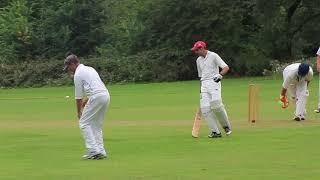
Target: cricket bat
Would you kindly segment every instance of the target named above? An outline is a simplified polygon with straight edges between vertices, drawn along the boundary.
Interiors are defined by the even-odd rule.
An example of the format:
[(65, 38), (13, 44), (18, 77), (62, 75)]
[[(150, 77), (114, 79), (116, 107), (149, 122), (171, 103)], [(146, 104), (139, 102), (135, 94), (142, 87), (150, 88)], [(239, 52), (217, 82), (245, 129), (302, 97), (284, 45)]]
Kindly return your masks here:
[(192, 131), (192, 137), (197, 138), (199, 137), (199, 132), (201, 124), (202, 114), (200, 108), (199, 108), (196, 113), (193, 126)]

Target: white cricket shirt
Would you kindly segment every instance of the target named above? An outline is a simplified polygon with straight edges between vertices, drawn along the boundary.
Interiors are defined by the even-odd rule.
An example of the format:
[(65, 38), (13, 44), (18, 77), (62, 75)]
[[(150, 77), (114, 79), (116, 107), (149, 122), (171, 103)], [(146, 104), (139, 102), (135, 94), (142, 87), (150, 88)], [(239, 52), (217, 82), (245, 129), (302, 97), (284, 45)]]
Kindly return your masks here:
[(320, 56), (320, 46), (316, 54), (319, 56)]
[(206, 80), (213, 79), (214, 75), (219, 73), (219, 67), (222, 68), (228, 66), (221, 58), (219, 55), (213, 52), (209, 51), (207, 51), (207, 53), (206, 57), (199, 56), (197, 59), (197, 63), (198, 77), (199, 75), (201, 82), (202, 80)]
[(306, 76), (305, 76), (301, 78), (298, 74), (298, 68), (301, 63), (295, 63), (286, 67), (283, 72), (283, 82), (282, 86), (286, 89), (288, 89), (291, 83), (292, 84), (296, 84), (303, 81), (311, 81), (313, 76), (313, 71), (311, 67), (310, 66), (309, 71)]
[(85, 92), (90, 99), (90, 96), (103, 92), (107, 92), (107, 90), (104, 84), (100, 78), (98, 74), (94, 68), (80, 64), (77, 68), (74, 75), (75, 93), (75, 99), (82, 99), (84, 95)]

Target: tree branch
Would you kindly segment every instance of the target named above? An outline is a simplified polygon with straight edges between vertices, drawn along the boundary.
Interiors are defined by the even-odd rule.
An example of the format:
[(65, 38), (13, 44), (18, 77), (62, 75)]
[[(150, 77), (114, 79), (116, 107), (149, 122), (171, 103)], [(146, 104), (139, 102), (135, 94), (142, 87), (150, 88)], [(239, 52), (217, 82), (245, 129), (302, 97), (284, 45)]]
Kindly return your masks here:
[(292, 17), (296, 11), (302, 0), (297, 0), (288, 8), (287, 17), (287, 22), (290, 24)]
[(304, 20), (296, 29), (296, 31), (295, 29), (292, 33), (292, 38), (297, 32), (301, 31), (301, 30), (305, 24), (306, 24), (314, 19), (318, 17), (320, 17), (320, 13), (316, 14), (315, 14)]

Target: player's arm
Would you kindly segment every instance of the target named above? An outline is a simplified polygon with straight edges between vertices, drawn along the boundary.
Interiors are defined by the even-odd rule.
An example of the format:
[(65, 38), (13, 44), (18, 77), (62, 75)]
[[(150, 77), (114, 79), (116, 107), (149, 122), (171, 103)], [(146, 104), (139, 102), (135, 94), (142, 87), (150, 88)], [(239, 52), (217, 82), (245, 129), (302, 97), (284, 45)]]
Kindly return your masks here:
[(290, 79), (291, 78), (287, 77), (283, 80), (285, 81), (283, 82), (281, 91), (280, 96), (280, 101), (278, 101), (282, 104), (282, 108), (287, 108), (289, 105), (289, 103), (287, 99), (286, 98), (286, 94), (288, 86), (289, 88), (290, 83)]
[(77, 115), (78, 119), (80, 119), (82, 113), (83, 97), (84, 92), (82, 82), (80, 77), (79, 76), (75, 76), (74, 78), (75, 90), (75, 97), (76, 101)]
[(86, 97), (87, 98), (83, 98), (82, 104), (82, 108), (84, 108), (87, 103), (89, 99)]
[(317, 71), (320, 72), (320, 55), (317, 55)]
[(280, 104), (281, 102), (282, 108), (287, 108), (289, 106), (289, 102), (286, 98), (286, 95), (287, 89), (284, 87), (283, 86), (281, 91), (280, 98), (280, 102), (279, 100)]
[(320, 46), (316, 54), (317, 55), (316, 59), (317, 65), (317, 70), (320, 74)]
[(310, 82), (313, 78), (313, 71), (311, 67), (310, 68), (308, 74), (306, 76), (307, 85), (308, 87)]
[(200, 67), (200, 63), (198, 59), (199, 59), (199, 57), (196, 61), (197, 69), (198, 73), (198, 77), (201, 79), (202, 72)]
[(282, 96), (286, 96), (287, 89), (283, 87), (282, 88), (280, 96), (281, 95)]
[(223, 61), (221, 57), (217, 54), (216, 55), (216, 61), (218, 66), (222, 69), (219, 74), (221, 74), (223, 76), (228, 73), (229, 69), (229, 66), (224, 62), (226, 61)]
[(223, 76), (228, 73), (229, 69), (230, 69), (229, 66), (225, 66), (225, 68), (224, 66), (220, 72), (221, 75)]
[(216, 56), (216, 62), (219, 67), (223, 69), (218, 73), (220, 74), (215, 74), (214, 77), (213, 76), (215, 82), (217, 82), (221, 81), (221, 80), (226, 73), (227, 75), (228, 70), (229, 72), (229, 67), (222, 59), (218, 54), (214, 55)]
[(77, 112), (77, 116), (79, 120), (80, 119), (82, 112), (82, 103), (83, 103), (82, 99), (76, 99)]

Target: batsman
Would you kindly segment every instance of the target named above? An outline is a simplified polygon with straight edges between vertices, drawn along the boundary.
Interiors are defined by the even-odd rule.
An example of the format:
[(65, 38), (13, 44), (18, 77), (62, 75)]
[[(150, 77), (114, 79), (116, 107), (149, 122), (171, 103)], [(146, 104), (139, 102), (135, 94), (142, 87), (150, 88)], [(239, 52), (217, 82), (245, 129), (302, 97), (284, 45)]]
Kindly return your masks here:
[[(224, 106), (222, 102), (221, 91), (221, 81), (223, 77), (229, 70), (228, 65), (223, 61), (219, 55), (206, 49), (206, 43), (202, 41), (197, 41), (191, 50), (199, 56), (196, 61), (198, 73), (201, 82), (200, 99), (200, 107), (203, 117), (207, 120), (209, 129), (212, 131), (208, 136), (210, 138), (221, 138), (222, 136), (217, 124), (217, 120), (225, 131), (226, 135), (230, 135), (232, 133), (231, 129), (231, 125), (229, 121), (227, 113)], [(222, 70), (219, 73), (219, 68)]]

